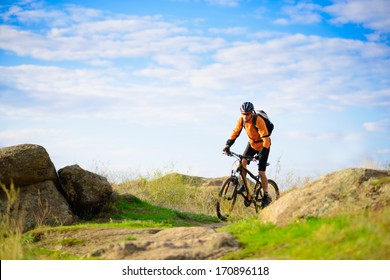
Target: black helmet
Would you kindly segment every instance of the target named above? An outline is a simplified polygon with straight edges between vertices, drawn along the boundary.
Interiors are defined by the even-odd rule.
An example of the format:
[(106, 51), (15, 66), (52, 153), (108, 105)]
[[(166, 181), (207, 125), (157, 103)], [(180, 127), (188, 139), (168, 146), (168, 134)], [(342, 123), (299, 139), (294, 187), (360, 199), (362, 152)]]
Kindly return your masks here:
[(242, 104), (240, 108), (242, 114), (243, 113), (250, 113), (254, 111), (254, 107), (252, 103), (250, 102), (246, 102)]

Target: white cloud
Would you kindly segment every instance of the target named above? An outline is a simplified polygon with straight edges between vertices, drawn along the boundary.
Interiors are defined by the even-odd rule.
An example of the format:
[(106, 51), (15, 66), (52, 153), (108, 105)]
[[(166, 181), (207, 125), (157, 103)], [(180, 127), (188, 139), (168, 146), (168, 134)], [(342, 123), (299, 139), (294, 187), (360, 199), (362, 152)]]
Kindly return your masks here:
[(388, 0), (336, 0), (333, 5), (328, 6), (323, 9), (330, 14), (335, 17), (330, 21), (337, 24), (341, 24), (352, 23), (361, 24), (367, 28), (381, 32), (386, 33), (390, 33), (390, 6)]
[(205, 0), (206, 3), (213, 5), (229, 7), (235, 7), (239, 6), (239, 4), (240, 0)]
[[(100, 68), (90, 70), (81, 68), (72, 70), (59, 67), (48, 67), (28, 65), (1, 68), (0, 81), (11, 88), (15, 88), (39, 100), (56, 100), (57, 107), (67, 107), (76, 100), (88, 100), (95, 97), (99, 103), (105, 100), (105, 106), (115, 106), (118, 99), (134, 102), (142, 94), (149, 96), (166, 96), (167, 92), (189, 92), (188, 88), (200, 89), (212, 95), (220, 90), (229, 92), (240, 91), (243, 95), (249, 92), (264, 96), (265, 102), (274, 104), (280, 108), (300, 108), (320, 106), (342, 109), (347, 106), (384, 106), (389, 95), (388, 78), (388, 58), (390, 51), (388, 46), (376, 43), (369, 43), (353, 40), (323, 38), (318, 36), (293, 35), (271, 32), (253, 33), (246, 36), (262, 41), (241, 42), (214, 37), (200, 36), (193, 30), (179, 24), (167, 21), (160, 17), (134, 17), (115, 16), (96, 19), (93, 14), (91, 19), (75, 24), (49, 29), (45, 32), (29, 31), (10, 26), (1, 26), (0, 47), (24, 56), (30, 56), (47, 60), (78, 60)], [(138, 59), (137, 63), (130, 63), (120, 70), (114, 59)], [(247, 30), (240, 28), (230, 29), (209, 29), (210, 32), (240, 33)], [(371, 84), (372, 78), (380, 82), (377, 87)], [(309, 5), (305, 9), (318, 9)]]
[(249, 34), (247, 35), (250, 36), (251, 38), (260, 39), (269, 39), (278, 38), (288, 36), (289, 34), (285, 32), (279, 32), (271, 31), (263, 30), (265, 31), (260, 31), (255, 33)]
[[(5, 25), (0, 26), (0, 48), (14, 52), (20, 56), (29, 56), (40, 59), (54, 61), (78, 60), (83, 61), (99, 61), (120, 58), (156, 58), (180, 54), (185, 59), (175, 60), (175, 64), (182, 65), (184, 61), (189, 62), (188, 67), (197, 62), (193, 55), (212, 51), (224, 45), (224, 39), (201, 37), (195, 34), (190, 35), (187, 29), (155, 18), (132, 17), (127, 19), (115, 19), (100, 21), (87, 22), (62, 28), (49, 29), (46, 35)], [(161, 59), (156, 61), (161, 64)]]
[[(238, 107), (244, 101), (251, 100), (268, 111), (278, 123), (279, 131), (275, 135), (274, 156), (282, 150), (291, 151), (291, 141), (303, 149), (298, 165), (313, 165), (307, 161), (313, 152), (322, 153), (329, 143), (340, 143), (333, 157), (342, 160), (363, 154), (364, 150), (373, 151), (386, 146), (377, 139), (366, 140), (372, 135), (354, 130), (356, 123), (347, 128), (330, 125), (321, 131), (317, 124), (328, 119), (313, 120), (313, 111), (338, 110), (337, 115), (342, 118), (351, 111), (361, 110), (362, 114), (374, 112), (385, 120), (364, 123), (363, 128), (369, 131), (388, 131), (388, 109), (390, 97), (389, 63), (390, 49), (385, 44), (271, 31), (259, 29), (252, 33), (250, 24), (246, 30), (244, 19), (238, 27), (201, 29), (208, 21), (199, 25), (160, 16), (128, 16), (70, 6), (60, 10), (41, 6), (28, 11), (21, 6), (2, 14), (4, 22), (1, 26), (0, 47), (6, 60), (0, 67), (0, 119), (2, 128), (0, 144), (31, 140), (47, 143), (61, 160), (74, 162), (76, 158), (93, 159), (102, 156), (120, 161), (123, 166), (149, 164), (148, 160), (155, 162), (155, 158), (185, 162), (190, 156), (192, 164), (202, 166), (211, 173), (222, 165), (214, 155), (204, 166), (204, 156), (212, 155), (229, 134), (239, 112)], [(297, 22), (307, 24), (319, 23), (324, 12), (323, 8), (305, 3), (286, 11), (285, 23)], [(286, 111), (301, 119), (299, 128), (288, 126)], [(228, 6), (240, 5), (240, 1), (225, 1), (213, 3)], [(293, 163), (296, 157), (292, 151), (285, 160)]]
[(0, 131), (0, 146), (5, 146), (12, 145), (16, 143), (21, 143), (25, 142), (34, 143), (38, 143), (42, 141), (42, 139), (51, 138), (56, 135), (60, 131), (32, 128), (27, 129), (12, 129), (8, 130)]
[(367, 122), (363, 124), (364, 129), (371, 132), (390, 131), (390, 121), (389, 119), (386, 119), (375, 122)]
[(343, 94), (339, 94), (333, 93), (329, 94), (328, 99), (333, 103), (337, 104), (342, 107), (357, 107), (365, 105), (367, 107), (376, 107), (381, 108), (379, 107), (388, 108), (390, 105), (390, 88), (381, 89), (377, 90), (376, 89), (366, 90), (356, 90), (356, 92), (352, 92)]
[[(0, 67), (0, 85), (12, 89), (4, 100), (10, 100), (0, 105), (0, 115), (10, 119), (46, 120), (51, 119), (55, 120), (65, 117), (69, 119), (93, 119), (120, 120), (126, 122), (137, 123), (140, 119), (144, 124), (155, 123), (156, 119), (170, 123), (190, 123), (197, 122), (201, 119), (207, 119), (210, 115), (210, 111), (202, 108), (203, 104), (217, 97), (210, 96), (204, 92), (172, 83), (180, 73), (175, 70), (151, 69), (135, 72), (126, 72), (115, 68), (90, 70), (76, 69), (72, 70), (56, 67), (25, 65), (10, 67)], [(170, 82), (165, 84), (159, 82), (150, 84), (149, 79), (144, 83), (143, 79), (137, 80), (137, 76), (150, 77), (152, 81), (158, 78), (165, 79)], [(31, 100), (31, 102), (20, 103), (18, 98), (12, 99), (13, 95), (23, 96), (23, 100)], [(6, 97), (6, 92), (0, 92), (0, 96)], [(180, 83), (186, 78), (178, 78)]]
[(182, 81), (184, 82), (188, 80), (189, 73), (185, 71), (180, 71), (176, 69), (171, 68), (155, 67), (150, 67), (135, 71), (132, 73), (136, 76), (149, 78), (153, 79), (164, 80), (173, 82), (177, 82)]
[[(350, 106), (387, 106), (389, 98), (388, 74), (389, 68), (387, 58), (390, 52), (387, 46), (350, 40), (338, 39), (328, 39), (315, 36), (293, 35), (295, 36), (285, 36), (264, 42), (236, 43), (216, 51), (214, 62), (196, 70), (191, 77), (192, 85), (202, 88), (211, 88), (223, 90), (233, 89), (241, 91), (254, 91), (267, 100), (278, 100), (278, 106), (295, 104), (301, 107), (310, 107), (310, 105), (322, 103), (326, 106), (336, 106), (343, 108)], [(382, 86), (376, 87), (370, 82), (374, 79), (381, 82)]]
[(209, 31), (209, 33), (216, 35), (235, 35), (233, 36), (242, 35), (246, 35), (248, 31), (247, 28), (241, 27), (231, 27), (229, 28), (211, 28), (207, 31)]
[(16, 20), (22, 23), (33, 24), (41, 23), (56, 27), (64, 26), (69, 24), (82, 22), (104, 17), (104, 13), (98, 10), (81, 7), (74, 5), (67, 5), (63, 6), (63, 9), (52, 9), (49, 7), (44, 7), (44, 4), (32, 0), (31, 3), (23, 3), (21, 2), (17, 3), (1, 14), (0, 17), (6, 22), (12, 22)]
[(290, 24), (290, 21), (288, 19), (284, 18), (280, 18), (273, 20), (273, 23), (277, 25), (280, 25), (285, 26)]
[(110, 76), (116, 74), (112, 68), (110, 75), (105, 74), (103, 70), (98, 71), (82, 69), (78, 69), (70, 70), (59, 67), (47, 66), (25, 65), (6, 67), (0, 66), (0, 83), (14, 88), (25, 93), (25, 94), (38, 100), (70, 100), (74, 97), (81, 98), (86, 98), (90, 97), (99, 98), (97, 97), (106, 98), (112, 96), (122, 95), (123, 93), (110, 87)]
[(109, 67), (113, 66), (112, 62), (108, 61), (110, 60), (98, 59), (93, 59), (87, 62), (87, 63), (92, 66), (101, 67)]
[(305, 24), (314, 24), (322, 22), (322, 17), (320, 13), (322, 6), (310, 3), (300, 2), (298, 4), (285, 6), (282, 9), (282, 14), (286, 15), (286, 17), (279, 18), (273, 21), (276, 25), (286, 25), (294, 23)]
[[(153, 107), (172, 102), (172, 97), (184, 93), (189, 96), (208, 95), (218, 100), (221, 90), (226, 95), (239, 92), (241, 96), (260, 96), (265, 103), (280, 109), (293, 108), (316, 110), (319, 106), (339, 110), (352, 106), (384, 107), (389, 104), (388, 58), (390, 54), (390, 47), (381, 44), (342, 39), (330, 39), (317, 36), (296, 35), (263, 31), (251, 34), (244, 28), (208, 29), (209, 33), (244, 34), (254, 40), (249, 42), (236, 41), (214, 37), (200, 36), (198, 32), (178, 23), (165, 20), (162, 16), (146, 17), (111, 15), (74, 6), (66, 9), (65, 25), (49, 28), (44, 32), (30, 31), (7, 25), (1, 26), (0, 47), (20, 55), (49, 60), (77, 60), (98, 67), (92, 70), (87, 68), (69, 69), (57, 67), (26, 65), (0, 68), (0, 82), (9, 88), (13, 88), (35, 100), (49, 102), (51, 110), (66, 111), (78, 104), (88, 101), (86, 112), (71, 110), (75, 116), (91, 115), (95, 117), (111, 116), (128, 118), (134, 111), (125, 109), (122, 104), (131, 104), (136, 107), (144, 103), (139, 98), (150, 101)], [(303, 21), (321, 9), (316, 5), (301, 3), (294, 9), (287, 10), (291, 18)], [(4, 112), (7, 108), (3, 106), (3, 114), (9, 116), (24, 115), (27, 109), (20, 105), (13, 114)], [(178, 106), (178, 110), (188, 109), (184, 106)], [(178, 116), (187, 115), (177, 112)], [(378, 82), (372, 85), (372, 79)], [(23, 15), (19, 11), (13, 13)]]
[(331, 17), (328, 22), (335, 25), (346, 24), (359, 24), (366, 28), (374, 31), (373, 33), (365, 35), (369, 41), (386, 41), (388, 38), (390, 30), (390, 6), (388, 0), (334, 0), (332, 5), (323, 6), (305, 1), (299, 1), (283, 7), (281, 11), (282, 17), (273, 20), (274, 24), (286, 26), (292, 24), (316, 24), (325, 20), (325, 14)]
[(176, 2), (194, 2), (196, 3), (203, 2), (207, 4), (215, 6), (228, 7), (236, 7), (240, 5), (240, 2), (243, 0), (171, 0), (169, 1)]
[(380, 149), (382, 150), (377, 150), (376, 153), (381, 155), (385, 155), (390, 154), (390, 149)]
[(283, 133), (284, 136), (288, 138), (295, 139), (303, 139), (311, 141), (313, 140), (320, 141), (347, 141), (345, 142), (354, 141), (359, 141), (363, 139), (362, 135), (357, 133), (350, 132), (350, 133), (325, 132), (308, 132), (293, 130), (295, 131), (287, 131)]

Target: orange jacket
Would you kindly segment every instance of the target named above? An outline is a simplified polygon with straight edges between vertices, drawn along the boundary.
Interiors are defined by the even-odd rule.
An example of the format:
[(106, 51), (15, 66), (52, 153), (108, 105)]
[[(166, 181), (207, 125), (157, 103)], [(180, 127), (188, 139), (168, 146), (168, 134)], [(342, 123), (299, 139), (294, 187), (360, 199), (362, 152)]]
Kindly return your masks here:
[[(252, 116), (245, 124), (245, 129), (249, 138), (249, 142), (251, 147), (259, 152), (263, 147), (270, 148), (271, 142), (267, 128), (265, 122), (259, 115), (256, 119), (256, 128), (253, 123)], [(230, 137), (230, 140), (235, 140), (240, 134), (243, 128), (243, 117), (240, 115), (236, 125)]]

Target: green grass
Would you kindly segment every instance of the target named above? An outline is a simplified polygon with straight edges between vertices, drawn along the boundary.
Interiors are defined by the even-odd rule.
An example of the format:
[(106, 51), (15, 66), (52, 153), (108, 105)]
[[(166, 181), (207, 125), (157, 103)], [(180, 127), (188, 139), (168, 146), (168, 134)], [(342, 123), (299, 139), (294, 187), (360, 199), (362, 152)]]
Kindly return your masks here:
[[(64, 226), (50, 227), (46, 226), (37, 228), (23, 234), (20, 233), (16, 234), (12, 233), (0, 235), (0, 259), (55, 259), (59, 260), (66, 259), (79, 259), (81, 257), (59, 251), (45, 250), (36, 246), (37, 240), (37, 236), (51, 230), (68, 232), (71, 231), (77, 231), (84, 227), (121, 227), (138, 229), (143, 228), (167, 228), (181, 226), (196, 226), (201, 224), (214, 223), (218, 222), (218, 218), (206, 215), (183, 212), (153, 205), (133, 196), (129, 197), (125, 196), (116, 195), (105, 209), (103, 221), (93, 221), (95, 220), (82, 221), (78, 224)], [(57, 241), (60, 245), (69, 247), (82, 244), (87, 241), (83, 239), (71, 238), (65, 238), (65, 239)], [(5, 231), (6, 227), (2, 224), (0, 233)], [(125, 240), (134, 240), (134, 237), (128, 236)]]
[(375, 186), (383, 184), (388, 183), (390, 182), (390, 176), (386, 176), (376, 179), (370, 181), (371, 184)]
[(48, 250), (41, 248), (30, 247), (30, 248), (24, 250), (24, 255), (20, 258), (23, 260), (76, 260), (85, 259), (78, 256), (73, 255), (59, 250), (53, 251), (55, 250)]
[[(121, 189), (125, 195), (114, 195), (113, 199), (105, 206), (100, 217), (82, 221), (78, 224), (53, 228), (45, 227), (40, 227), (29, 232), (22, 234), (6, 215), (0, 216), (0, 254), (0, 259), (80, 259), (81, 257), (58, 251), (51, 251), (36, 247), (36, 236), (43, 232), (52, 230), (61, 231), (76, 231), (84, 227), (123, 227), (136, 229), (141, 228), (167, 228), (181, 226), (197, 226), (203, 224), (220, 222), (215, 216), (214, 201), (213, 196), (218, 192), (214, 189), (195, 187), (200, 182), (198, 177), (194, 179), (178, 174), (163, 176), (158, 174), (151, 179), (145, 179), (121, 185)], [(220, 230), (232, 233), (242, 246), (241, 250), (227, 254), (224, 259), (390, 259), (390, 210), (378, 213), (374, 212), (370, 213), (329, 218), (311, 218), (282, 227), (271, 224), (262, 224), (256, 216), (241, 219), (231, 223)], [(74, 238), (68, 238), (57, 242), (64, 247), (76, 246), (82, 244), (85, 240)], [(389, 177), (385, 177), (370, 181), (373, 186), (388, 183)], [(133, 236), (128, 236), (126, 240), (134, 240)], [(138, 197), (128, 195), (133, 194)]]
[[(116, 224), (119, 226), (124, 226), (139, 225), (139, 221), (149, 223), (149, 225), (170, 227), (173, 226), (190, 226), (200, 224), (218, 222), (218, 218), (202, 214), (197, 214), (186, 212), (182, 212), (162, 207), (158, 207), (134, 197), (131, 199), (127, 199), (124, 197), (119, 196), (112, 207), (114, 211), (111, 217), (112, 221), (111, 225)], [(115, 220), (120, 220), (121, 222), (115, 224)]]
[(132, 194), (149, 203), (156, 206), (170, 208), (182, 212), (186, 212), (199, 213), (211, 215), (215, 215), (215, 210), (213, 202), (216, 198), (218, 192), (213, 188), (202, 188), (198, 187), (202, 184), (202, 178), (175, 173), (170, 173), (166, 174), (161, 171), (156, 171), (148, 176), (140, 177), (135, 180), (126, 181), (118, 185), (114, 186), (114, 190), (116, 190), (120, 193)]
[(83, 239), (68, 238), (64, 238), (66, 239), (59, 240), (54, 243), (55, 244), (59, 244), (63, 246), (70, 246), (68, 247), (72, 246), (85, 243), (87, 241)]
[(310, 218), (305, 221), (294, 223), (284, 227), (280, 227), (272, 224), (263, 224), (256, 218), (252, 218), (224, 227), (223, 230), (230, 232), (235, 236), (243, 247), (242, 250), (228, 254), (225, 259), (293, 259), (302, 260), (313, 259), (318, 260), (322, 259), (326, 260), (333, 259), (339, 260), (348, 259), (390, 259), (390, 209), (381, 213), (353, 215), (330, 218)]

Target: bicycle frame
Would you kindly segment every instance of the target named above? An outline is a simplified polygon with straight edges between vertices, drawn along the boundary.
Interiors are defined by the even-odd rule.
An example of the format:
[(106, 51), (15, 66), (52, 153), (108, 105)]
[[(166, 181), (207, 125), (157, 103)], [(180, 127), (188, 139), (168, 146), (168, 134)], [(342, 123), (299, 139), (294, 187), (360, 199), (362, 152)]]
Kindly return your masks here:
[[(238, 162), (237, 167), (231, 169), (231, 176), (225, 180), (219, 192), (217, 201), (216, 202), (216, 209), (218, 218), (224, 221), (226, 221), (232, 212), (236, 202), (237, 194), (241, 194), (245, 207), (249, 207), (253, 204), (257, 214), (260, 207), (263, 208), (267, 206), (273, 199), (277, 200), (279, 197), (279, 189), (275, 181), (268, 179), (268, 185), (273, 189), (272, 199), (267, 199), (269, 202), (265, 205), (261, 177), (255, 175), (247, 168), (243, 166), (243, 159), (250, 161), (253, 160), (257, 160), (257, 157), (249, 157), (240, 155), (227, 150), (226, 155), (234, 157), (236, 160), (234, 164)], [(246, 179), (248, 174), (254, 181), (254, 185), (253, 192), (250, 191), (249, 183)], [(240, 190), (241, 185), (240, 178), (246, 191), (246, 192)], [(261, 202), (261, 207), (257, 204)], [(252, 180), (250, 180), (250, 184), (252, 184)]]
[(255, 180), (254, 192), (254, 194), (261, 183), (258, 177), (251, 172), (251, 171), (244, 167), (242, 163), (243, 159), (252, 160), (253, 160), (253, 157), (245, 157), (241, 155), (237, 154), (233, 152), (231, 152), (227, 155), (230, 155), (236, 158), (239, 162), (238, 166), (235, 171), (233, 169), (232, 172), (231, 176), (236, 176), (236, 173), (239, 173), (240, 178), (241, 178), (246, 189), (247, 195), (246, 195), (248, 198), (249, 194), (249, 187), (248, 187), (246, 178), (244, 178), (243, 170), (253, 179)]

